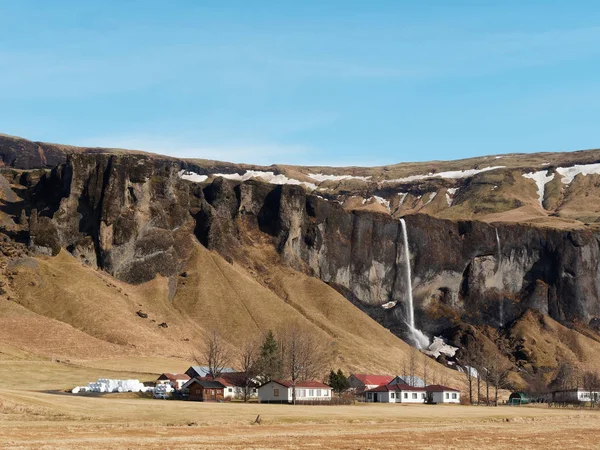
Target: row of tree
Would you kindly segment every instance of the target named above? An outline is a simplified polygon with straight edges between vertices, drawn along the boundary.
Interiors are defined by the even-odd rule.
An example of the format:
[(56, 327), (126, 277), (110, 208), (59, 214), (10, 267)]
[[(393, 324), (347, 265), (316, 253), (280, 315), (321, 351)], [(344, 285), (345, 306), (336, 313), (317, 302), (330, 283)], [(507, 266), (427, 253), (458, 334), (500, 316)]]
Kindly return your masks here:
[[(507, 357), (501, 354), (496, 346), (481, 337), (467, 336), (465, 345), (460, 350), (457, 358), (459, 366), (465, 377), (469, 392), (469, 402), (479, 404), (484, 403), (489, 406), (493, 404), (498, 406), (498, 391), (502, 388), (510, 388), (509, 375), (513, 368), (513, 365)], [(490, 397), (490, 388), (494, 389), (494, 397), (493, 402)], [(485, 396), (482, 400), (482, 388), (485, 388)]]
[(264, 383), (274, 379), (287, 379), (292, 381), (292, 399), (296, 402), (296, 385), (297, 381), (316, 379), (323, 375), (330, 360), (328, 343), (320, 339), (300, 324), (293, 323), (275, 333), (270, 329), (262, 340), (248, 340), (244, 346), (236, 352), (224, 341), (218, 332), (213, 330), (208, 337), (205, 349), (201, 357), (196, 357), (196, 361), (206, 363), (213, 377), (218, 378), (223, 372), (225, 368), (235, 366), (239, 368), (239, 381), (244, 387), (243, 401), (247, 401), (256, 381)]

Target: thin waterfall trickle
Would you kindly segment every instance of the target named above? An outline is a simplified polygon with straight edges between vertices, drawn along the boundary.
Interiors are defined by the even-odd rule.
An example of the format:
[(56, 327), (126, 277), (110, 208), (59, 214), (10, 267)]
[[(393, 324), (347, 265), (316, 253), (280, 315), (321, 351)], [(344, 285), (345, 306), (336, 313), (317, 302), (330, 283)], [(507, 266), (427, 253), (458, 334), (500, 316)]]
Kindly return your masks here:
[(408, 242), (407, 229), (405, 220), (401, 217), (400, 221), (402, 230), (404, 255), (406, 271), (405, 269), (407, 290), (407, 324), (409, 328), (412, 340), (417, 348), (426, 348), (429, 344), (429, 338), (420, 330), (416, 328), (415, 323), (414, 308), (412, 290), (412, 278), (409, 247)]
[(495, 232), (497, 247), (497, 267), (499, 268), (501, 262), (502, 256), (501, 248), (501, 244), (497, 228), (495, 228)]

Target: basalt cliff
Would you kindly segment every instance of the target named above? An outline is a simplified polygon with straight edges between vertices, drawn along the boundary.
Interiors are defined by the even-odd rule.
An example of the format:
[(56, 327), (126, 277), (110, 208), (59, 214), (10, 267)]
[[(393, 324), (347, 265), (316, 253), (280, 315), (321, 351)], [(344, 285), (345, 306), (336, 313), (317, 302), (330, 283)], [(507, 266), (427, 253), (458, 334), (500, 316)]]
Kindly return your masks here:
[[(325, 283), (397, 335), (410, 342), (407, 327), (407, 263), (410, 263), (415, 325), (429, 337), (442, 335), (458, 345), (466, 332), (493, 336), (517, 367), (532, 372), (554, 369), (562, 357), (584, 360), (582, 344), (566, 343), (561, 333), (595, 346), (600, 340), (597, 331), (600, 325), (600, 151), (523, 155), (500, 155), (460, 161), (405, 164), (376, 168), (334, 168), (278, 166), (263, 167), (198, 160), (187, 160), (112, 149), (86, 149), (32, 142), (12, 137), (0, 137), (0, 155), (2, 159), (2, 229), (7, 239), (27, 254), (54, 257), (64, 250), (85, 265), (107, 273), (128, 284), (139, 285), (160, 277), (167, 279), (170, 302), (186, 282), (186, 267), (196, 242), (246, 271), (256, 282), (286, 300), (291, 292), (271, 274), (283, 266)], [(407, 261), (399, 218), (405, 219), (409, 254)]]

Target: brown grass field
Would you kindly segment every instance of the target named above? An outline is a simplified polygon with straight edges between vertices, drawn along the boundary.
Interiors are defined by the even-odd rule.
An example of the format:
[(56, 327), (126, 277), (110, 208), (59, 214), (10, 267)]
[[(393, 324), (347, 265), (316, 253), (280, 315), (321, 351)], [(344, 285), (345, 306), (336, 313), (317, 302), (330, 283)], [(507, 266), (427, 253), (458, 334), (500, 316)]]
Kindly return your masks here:
[[(0, 449), (69, 449), (74, 448), (97, 449), (169, 449), (273, 449), (387, 449), (398, 448), (421, 449), (498, 449), (503, 448), (546, 449), (600, 448), (600, 411), (585, 409), (558, 409), (545, 406), (499, 407), (495, 408), (455, 405), (404, 405), (358, 404), (347, 406), (303, 406), (232, 403), (201, 403), (140, 398), (137, 394), (111, 394), (100, 396), (66, 394), (60, 390), (103, 376), (117, 378), (134, 377), (144, 381), (156, 379), (156, 369), (164, 367), (180, 369), (188, 364), (184, 360), (161, 358), (140, 358), (129, 360), (99, 360), (66, 364), (62, 363), (25, 360), (15, 361), (0, 361), (0, 376), (3, 381), (0, 391)], [(147, 372), (134, 372), (134, 367), (143, 367)], [(259, 414), (262, 420), (260, 425), (253, 423)]]
[[(186, 402), (120, 397), (89, 397), (28, 391), (0, 390), (0, 442), (3, 448), (11, 449), (34, 448), (88, 448), (95, 449), (124, 448), (265, 449), (269, 448), (376, 449), (408, 448), (413, 449), (476, 449), (525, 448), (540, 449), (559, 448), (568, 449), (600, 447), (600, 411), (535, 407), (487, 407), (415, 405), (407, 406), (360, 404), (349, 406), (300, 406), (232, 403), (209, 404)], [(261, 415), (261, 425), (253, 423), (257, 415)]]

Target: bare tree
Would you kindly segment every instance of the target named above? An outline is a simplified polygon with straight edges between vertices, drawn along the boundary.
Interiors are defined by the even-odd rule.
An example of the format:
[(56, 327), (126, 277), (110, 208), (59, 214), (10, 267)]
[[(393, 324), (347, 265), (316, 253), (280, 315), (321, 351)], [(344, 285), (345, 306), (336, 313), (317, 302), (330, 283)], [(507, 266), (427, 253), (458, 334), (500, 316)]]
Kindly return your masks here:
[(244, 402), (247, 402), (250, 396), (252, 388), (254, 387), (254, 378), (258, 375), (260, 370), (259, 367), (261, 352), (261, 347), (255, 340), (247, 340), (239, 352), (240, 382), (241, 380), (243, 391), (243, 398)]
[(423, 354), (423, 366), (422, 364), (423, 370), (422, 369), (423, 375), (423, 379), (424, 383), (427, 387), (428, 383), (429, 373), (429, 366), (431, 361), (429, 356)]
[(465, 346), (460, 349), (460, 353), (457, 360), (465, 376), (469, 391), (469, 400), (472, 405), (473, 402), (473, 383), (475, 382), (479, 384), (477, 367), (481, 365), (481, 356), (483, 349), (482, 343), (473, 337), (469, 337)]
[(491, 385), (495, 388), (494, 405), (498, 407), (498, 390), (503, 387), (507, 387), (507, 378), (512, 369), (512, 365), (507, 358), (496, 351), (489, 351), (484, 354), (485, 375), (488, 394), (488, 406), (489, 404), (489, 386)]
[(284, 368), (289, 376), (292, 383), (292, 398), (293, 404), (296, 404), (296, 385), (297, 381), (314, 379), (322, 375), (329, 362), (326, 356), (325, 344), (322, 340), (310, 333), (307, 329), (296, 323), (287, 327), (283, 332), (281, 338), (281, 346), (284, 357)]
[(418, 350), (416, 348), (412, 347), (410, 351), (409, 358), (409, 383), (407, 383), (411, 386), (415, 386), (416, 384), (415, 380), (416, 374), (416, 370)]
[(204, 351), (202, 355), (203, 361), (209, 367), (210, 375), (214, 378), (218, 378), (226, 367), (227, 368), (231, 363), (232, 357), (230, 348), (217, 331), (214, 328), (209, 334)]
[(578, 369), (571, 363), (567, 361), (561, 363), (552, 382), (550, 383), (550, 387), (555, 390), (564, 391), (569, 389), (578, 387)]

